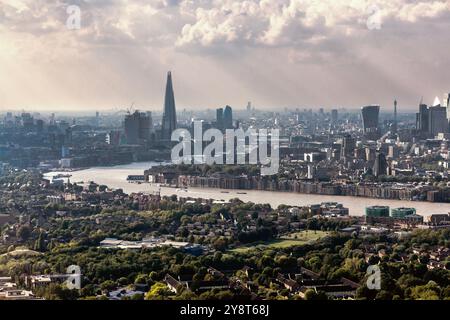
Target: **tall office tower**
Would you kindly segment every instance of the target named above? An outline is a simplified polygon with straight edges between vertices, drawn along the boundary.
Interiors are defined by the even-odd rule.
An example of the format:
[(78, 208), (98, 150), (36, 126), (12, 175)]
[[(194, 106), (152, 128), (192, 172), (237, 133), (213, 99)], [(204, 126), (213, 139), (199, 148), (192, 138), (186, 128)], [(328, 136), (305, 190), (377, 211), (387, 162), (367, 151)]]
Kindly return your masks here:
[(4, 126), (7, 127), (13, 127), (14, 125), (14, 118), (12, 112), (7, 112), (7, 113), (4, 119)]
[(167, 77), (166, 89), (165, 94), (164, 109), (162, 123), (162, 132), (161, 136), (162, 140), (171, 140), (172, 132), (176, 129), (177, 125), (176, 114), (175, 101), (173, 89), (172, 78), (171, 73), (169, 70)]
[(139, 142), (139, 124), (140, 112), (136, 111), (132, 114), (127, 114), (125, 117), (124, 124), (124, 128), (126, 143), (132, 145), (138, 144)]
[(419, 111), (416, 115), (416, 126), (417, 130), (423, 133), (428, 133), (429, 113), (428, 106), (425, 104), (420, 103), (419, 107)]
[(356, 147), (356, 140), (350, 135), (345, 135), (342, 140), (341, 153), (341, 158), (345, 158), (352, 157), (353, 154), (354, 156), (354, 151)]
[(374, 140), (378, 139), (379, 133), (379, 127), (378, 129), (379, 121), (379, 114), (380, 106), (376, 105), (372, 105), (370, 106), (366, 106), (361, 108), (361, 112), (363, 124), (364, 134), (367, 138)]
[(449, 106), (450, 98), (450, 93), (444, 93), (444, 97), (443, 99), (442, 106), (447, 107)]
[(336, 109), (332, 109), (331, 112), (331, 121), (333, 124), (337, 122), (338, 120), (338, 110)]
[(151, 113), (145, 112), (147, 113), (141, 113), (139, 117), (139, 137), (140, 143), (144, 143), (150, 140), (151, 134), (152, 125), (151, 120)]
[(223, 113), (223, 128), (226, 129), (232, 129), (233, 127), (233, 120), (232, 109), (231, 107), (227, 105), (224, 110)]
[(224, 112), (223, 108), (219, 108), (217, 109), (216, 110), (216, 125), (217, 129), (222, 130), (223, 128), (223, 114)]
[(42, 119), (38, 119), (36, 122), (36, 129), (38, 134), (39, 132), (39, 134), (43, 132), (44, 128), (44, 121)]
[(34, 119), (30, 113), (22, 113), (21, 116), (21, 120), (22, 126), (26, 129), (32, 129), (34, 125)]
[(397, 132), (397, 100), (394, 100), (394, 120), (392, 128), (392, 133), (396, 134)]
[(100, 115), (98, 111), (96, 112), (95, 121), (95, 126), (98, 127), (99, 127), (100, 119)]
[(144, 144), (150, 139), (151, 127), (151, 119), (147, 113), (143, 113), (136, 111), (132, 114), (126, 115), (124, 123), (124, 129), (125, 133), (126, 143), (131, 145)]
[(373, 175), (377, 177), (381, 175), (386, 175), (388, 166), (385, 156), (382, 152), (378, 151), (376, 153), (375, 160), (373, 168)]
[(249, 101), (246, 108), (247, 112), (250, 112), (251, 110), (251, 102)]
[(434, 136), (438, 134), (439, 133), (444, 133), (448, 132), (447, 112), (446, 108), (439, 105), (428, 108), (429, 109), (428, 128), (428, 132), (429, 134)]
[(446, 93), (445, 95), (444, 93), (443, 106), (444, 107), (446, 107), (447, 113), (447, 119), (449, 123), (449, 132), (450, 130), (450, 93)]
[(146, 115), (148, 118), (150, 129), (150, 134), (154, 132), (153, 120), (152, 113), (151, 111), (147, 111), (146, 114)]

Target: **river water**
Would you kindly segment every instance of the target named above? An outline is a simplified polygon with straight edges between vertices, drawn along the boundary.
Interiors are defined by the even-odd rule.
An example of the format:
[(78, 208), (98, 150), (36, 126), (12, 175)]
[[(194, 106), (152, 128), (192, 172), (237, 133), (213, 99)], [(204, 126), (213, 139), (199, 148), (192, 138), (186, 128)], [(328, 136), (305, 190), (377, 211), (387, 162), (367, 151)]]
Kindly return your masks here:
[[(418, 214), (425, 216), (437, 213), (446, 213), (450, 212), (450, 203), (439, 203), (397, 200), (374, 199), (370, 198), (339, 196), (317, 195), (295, 193), (264, 191), (242, 190), (228, 190), (216, 189), (190, 188), (186, 191), (181, 191), (175, 188), (161, 187), (161, 195), (165, 195), (169, 196), (175, 194), (181, 197), (206, 198), (217, 200), (228, 200), (234, 198), (238, 198), (246, 202), (250, 201), (256, 203), (268, 203), (274, 208), (281, 204), (300, 206), (315, 204), (319, 204), (322, 202), (335, 202), (342, 203), (345, 207), (349, 208), (350, 215), (359, 216), (364, 214), (365, 207), (375, 205), (386, 205), (392, 208), (403, 207), (411, 207), (416, 208)], [(140, 162), (130, 164), (111, 167), (96, 167), (88, 169), (70, 172), (71, 176), (70, 180), (72, 183), (77, 182), (82, 182), (86, 183), (90, 181), (105, 185), (112, 188), (122, 188), (126, 193), (137, 192), (141, 192), (152, 193), (158, 191), (158, 186), (146, 183), (139, 184), (135, 183), (129, 183), (126, 179), (128, 175), (142, 175), (144, 170), (159, 164), (154, 162)], [(52, 172), (45, 175), (47, 178), (62, 172)], [(238, 192), (245, 192), (245, 194), (238, 194)]]

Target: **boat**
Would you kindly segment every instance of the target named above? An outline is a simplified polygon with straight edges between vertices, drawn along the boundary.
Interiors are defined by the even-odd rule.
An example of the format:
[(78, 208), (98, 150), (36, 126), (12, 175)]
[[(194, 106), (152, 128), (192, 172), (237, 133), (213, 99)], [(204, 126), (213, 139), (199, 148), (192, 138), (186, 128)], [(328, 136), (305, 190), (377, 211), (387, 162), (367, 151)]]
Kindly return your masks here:
[(221, 193), (229, 193), (229, 191), (221, 191)]
[(237, 194), (248, 194), (245, 192), (237, 192)]
[(53, 178), (56, 179), (65, 178), (69, 178), (73, 176), (70, 174), (56, 174), (58, 175), (54, 175)]

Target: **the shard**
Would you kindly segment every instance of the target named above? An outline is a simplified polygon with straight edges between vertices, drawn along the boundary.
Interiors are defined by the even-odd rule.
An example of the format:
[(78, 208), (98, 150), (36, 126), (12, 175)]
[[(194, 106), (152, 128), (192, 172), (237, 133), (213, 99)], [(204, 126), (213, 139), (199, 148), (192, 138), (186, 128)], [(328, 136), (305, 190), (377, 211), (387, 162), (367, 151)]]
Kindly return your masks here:
[(171, 72), (169, 70), (167, 77), (164, 106), (164, 110), (162, 122), (162, 140), (171, 140), (171, 136), (172, 132), (176, 129), (177, 122), (176, 118), (176, 114), (175, 101), (173, 89)]

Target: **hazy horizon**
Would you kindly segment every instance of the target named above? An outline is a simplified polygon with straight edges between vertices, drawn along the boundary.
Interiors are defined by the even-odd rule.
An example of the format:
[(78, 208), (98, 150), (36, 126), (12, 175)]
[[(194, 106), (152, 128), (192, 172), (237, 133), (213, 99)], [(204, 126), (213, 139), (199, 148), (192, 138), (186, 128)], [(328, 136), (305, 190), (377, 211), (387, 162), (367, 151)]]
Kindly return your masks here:
[[(22, 108), (16, 109), (0, 109), (0, 114), (6, 114), (8, 111), (19, 115), (21, 112), (34, 113), (38, 113), (45, 116), (49, 116), (53, 113), (58, 116), (68, 117), (72, 116), (85, 117), (94, 117), (97, 110), (102, 115), (106, 115), (110, 116), (114, 114), (122, 115), (128, 112), (124, 109), (118, 110), (107, 109), (100, 109), (91, 108), (88, 110), (80, 108), (71, 110), (69, 109), (44, 109)], [(153, 113), (153, 116), (157, 118), (162, 116), (163, 112), (162, 108), (153, 108), (137, 107), (132, 109), (132, 112), (136, 111), (145, 112), (149, 111)], [(176, 110), (179, 116), (184, 110), (187, 112), (203, 112), (210, 111), (211, 115), (215, 117), (215, 109), (206, 107), (201, 109), (197, 108), (193, 109), (186, 108)], [(272, 108), (258, 109), (257, 111), (269, 113), (283, 112), (285, 111), (284, 107), (277, 108), (273, 107)], [(341, 112), (356, 113), (360, 113), (361, 108), (343, 108), (334, 108)], [(414, 109), (410, 109), (406, 110), (398, 110), (398, 115), (413, 115), (418, 111)], [(381, 107), (380, 111), (380, 115), (386, 115), (393, 114), (393, 107), (389, 108), (390, 106), (385, 108)], [(313, 108), (303, 107), (298, 109), (300, 111), (312, 109), (314, 113), (319, 111), (319, 107), (315, 109)], [(241, 115), (245, 114), (245, 108), (233, 108), (233, 112), (242, 112)], [(331, 112), (332, 108), (324, 108), (325, 113)], [(288, 108), (288, 111), (295, 111), (295, 108)]]
[[(0, 71), (0, 109), (37, 112), (88, 112), (127, 109), (134, 101), (137, 109), (162, 112), (167, 70), (172, 70), (177, 111), (219, 107), (230, 105), (237, 110), (244, 109), (249, 100), (258, 109), (274, 110), (287, 108), (340, 109), (356, 110), (364, 105), (379, 104), (386, 113), (393, 107), (393, 100), (397, 98), (399, 112), (415, 112), (422, 96), (424, 103), (432, 104), (435, 97), (450, 91), (450, 82), (445, 71), (449, 65), (450, 1), (390, 0), (361, 1), (327, 0), (321, 1), (279, 0), (217, 1), (195, 0), (120, 0), (102, 1), (80, 0), (57, 0), (49, 4), (44, 0), (0, 0)], [(70, 30), (66, 21), (72, 16), (65, 11), (72, 5), (77, 5), (81, 11), (80, 29)]]

